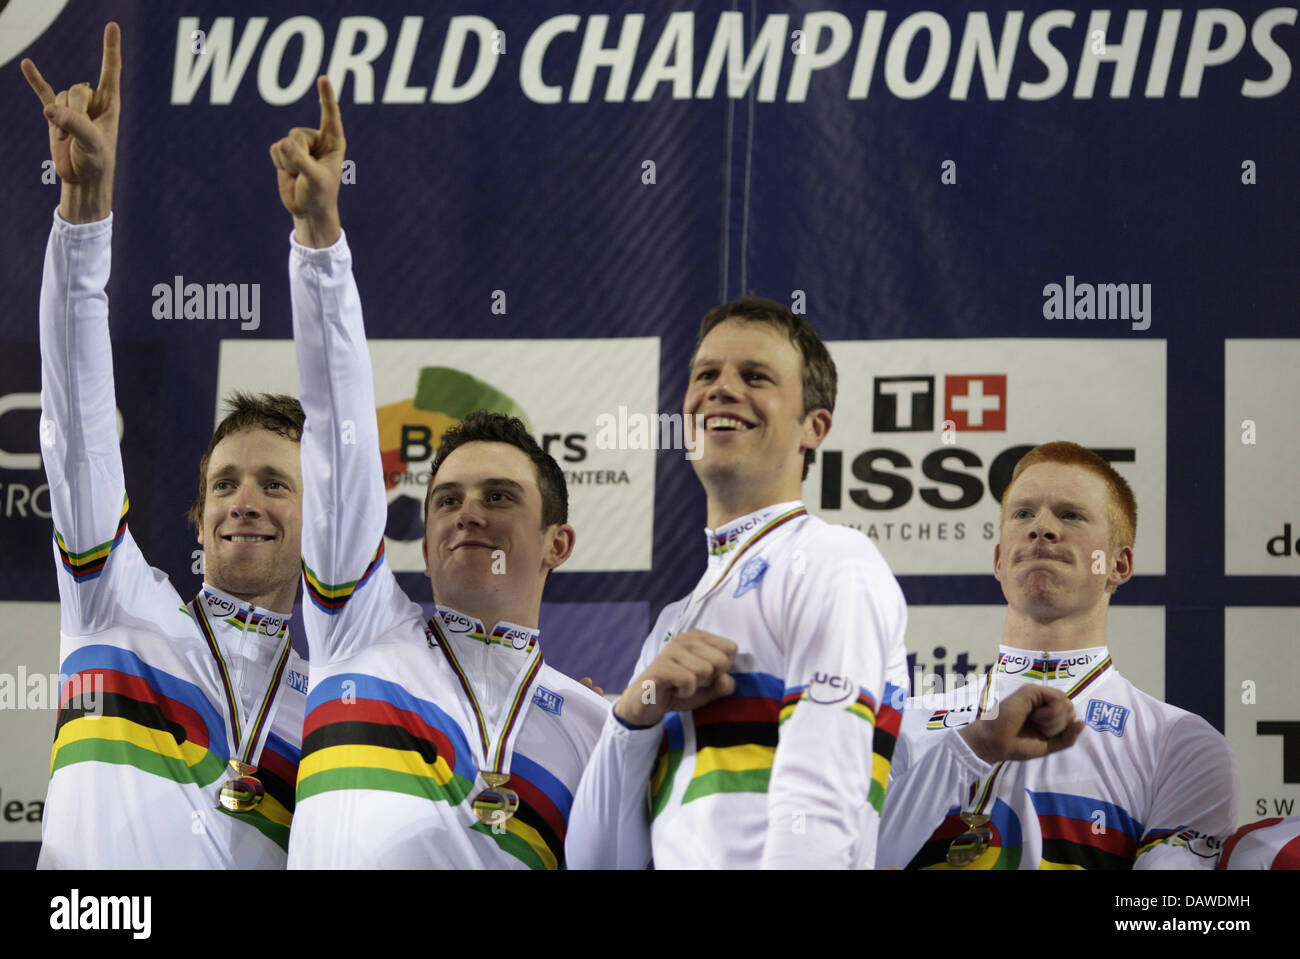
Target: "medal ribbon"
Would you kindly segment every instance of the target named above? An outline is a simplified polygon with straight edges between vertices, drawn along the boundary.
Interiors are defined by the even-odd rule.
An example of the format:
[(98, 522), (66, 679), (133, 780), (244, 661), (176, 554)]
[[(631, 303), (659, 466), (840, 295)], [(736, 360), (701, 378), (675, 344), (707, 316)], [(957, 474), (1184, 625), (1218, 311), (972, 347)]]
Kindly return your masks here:
[(692, 600), (672, 633), (679, 633), (685, 625), (698, 610), (709, 596), (722, 585), (744, 555), (762, 539), (779, 527), (792, 520), (807, 513), (806, 507), (800, 505), (774, 518), (754, 533), (751, 537), (736, 553), (728, 563), (719, 577), (704, 595)]
[(533, 645), (527, 654), (533, 659), (522, 671), (522, 678), (510, 699), (510, 703), (497, 735), (495, 750), (491, 745), (484, 715), (470, 682), (434, 615), (428, 622), (437, 638), (439, 646), (459, 680), (473, 711), (482, 745), (485, 762), (489, 765), (488, 773), (502, 773), (508, 762), (506, 748), (519, 719), (527, 705), (527, 691), (542, 666), (542, 654), (539, 646)]
[(271, 716), (291, 648), (289, 633), (286, 628), (283, 646), (269, 685), (249, 730), (251, 734), (246, 741), (241, 734), (242, 725), (240, 721), (239, 700), (227, 665), (221, 652), (210, 624), (200, 602), (201, 593), (190, 603), (194, 616), (215, 659), (222, 679), (232, 729), (234, 747), (239, 760), (246, 765), (257, 765), (251, 761), (252, 755)]

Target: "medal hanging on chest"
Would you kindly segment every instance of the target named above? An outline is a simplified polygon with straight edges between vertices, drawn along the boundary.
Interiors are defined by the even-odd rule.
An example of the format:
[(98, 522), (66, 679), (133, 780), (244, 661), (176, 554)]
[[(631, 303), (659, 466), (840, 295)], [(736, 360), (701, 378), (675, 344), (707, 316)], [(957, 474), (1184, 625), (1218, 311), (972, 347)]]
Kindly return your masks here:
[(201, 594), (191, 602), (192, 612), (216, 661), (224, 689), (233, 743), (239, 758), (229, 757), (227, 764), (232, 775), (220, 786), (217, 796), (218, 807), (234, 814), (246, 814), (256, 809), (265, 796), (265, 787), (257, 777), (257, 767), (251, 760), (264, 731), (268, 728), (278, 702), (278, 693), (290, 650), (290, 641), (287, 629), (277, 663), (259, 709), (246, 729), (240, 722), (239, 700), (226, 663), (199, 600)]
[(521, 803), (518, 794), (508, 786), (512, 738), (519, 728), (529, 701), (528, 691), (542, 664), (540, 645), (530, 648), (527, 661), (522, 668), (494, 741), (489, 736), (485, 718), (469, 679), (434, 616), (428, 622), (440, 648), (465, 692), (476, 722), (487, 768), (478, 770), (487, 786), (472, 799), (471, 807), (479, 822), (488, 826), (499, 827), (516, 814)]
[(988, 849), (992, 836), (992, 831), (989, 827), (990, 817), (986, 815), (963, 812), (960, 817), (967, 827), (967, 831), (951, 842), (947, 852), (947, 862), (955, 868), (962, 868), (974, 862)]
[(246, 813), (256, 808), (263, 799), (265, 792), (263, 784), (256, 777), (257, 767), (232, 758), (228, 763), (237, 778), (230, 779), (221, 786), (219, 793), (219, 802), (222, 808), (233, 813)]
[[(946, 856), (948, 864), (955, 868), (963, 868), (977, 861), (989, 847), (992, 839), (991, 812), (996, 802), (994, 784), (1007, 761), (1003, 761), (996, 764), (986, 780), (981, 784), (976, 782), (970, 805), (959, 814), (967, 830), (950, 843)], [(1110, 668), (1111, 660), (1108, 655), (1091, 666), (1086, 673), (1065, 695), (1072, 701), (1086, 688), (1092, 685)], [(990, 670), (975, 720), (979, 722), (989, 707), (990, 698), (994, 697), (995, 672)]]

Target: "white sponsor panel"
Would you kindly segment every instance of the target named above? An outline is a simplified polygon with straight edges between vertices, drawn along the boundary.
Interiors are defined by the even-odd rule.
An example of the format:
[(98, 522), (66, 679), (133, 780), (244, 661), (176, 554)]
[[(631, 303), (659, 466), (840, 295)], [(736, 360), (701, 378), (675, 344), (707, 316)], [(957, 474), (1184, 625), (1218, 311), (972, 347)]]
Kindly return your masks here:
[[(995, 663), (1005, 621), (1006, 606), (972, 605), (933, 606), (909, 605), (906, 645), (912, 667), (912, 682), (921, 684), (915, 693), (922, 694), (936, 690), (933, 677), (942, 672), (944, 691), (953, 688), (954, 675), (961, 672), (963, 683), (969, 673), (978, 672), (981, 680), (986, 670)], [(1165, 608), (1160, 606), (1111, 606), (1108, 619), (1108, 645), (1115, 668), (1137, 687), (1155, 698), (1163, 700), (1165, 695)]]
[(828, 345), (840, 377), (833, 427), (803, 487), (809, 508), (826, 521), (858, 527), (875, 541), (896, 574), (977, 574), (991, 571), (1000, 522), (999, 497), (1017, 460), (1033, 445), (1065, 439), (1101, 452), (1132, 485), (1141, 511), (1136, 553), (1137, 573), (1165, 573), (1166, 347), (1164, 340), (1028, 339), (836, 341)]
[(0, 757), (0, 842), (40, 840), (41, 816), (48, 783), (51, 751), (57, 718), (60, 621), (58, 602), (0, 602), (0, 616), (6, 624), (0, 647)]
[(1300, 609), (1228, 607), (1225, 612), (1225, 733), (1239, 757), (1241, 781), (1239, 823), (1244, 824), (1268, 817), (1295, 815), (1300, 804), (1300, 702), (1296, 698), (1297, 644), (1300, 640)]
[[(620, 407), (649, 416), (657, 412), (660, 345), (656, 337), (562, 340), (373, 340), (369, 342), (386, 473), (393, 485), (388, 492), (390, 503), (405, 496), (398, 521), (391, 510), (386, 555), (394, 571), (422, 572), (422, 508), (430, 460), (442, 430), (460, 419), (426, 398), (430, 392), (444, 398), (462, 387), (445, 384), (468, 377), (507, 396), (565, 473), (569, 492), (569, 521), (577, 531), (575, 553), (559, 572), (650, 570), (656, 455), (653, 448), (603, 449), (597, 445), (598, 419), (603, 413), (616, 416)], [(291, 340), (222, 340), (217, 395), (237, 390), (298, 390), (296, 360)], [(401, 539), (393, 537), (393, 522), (401, 527)], [(473, 386), (458, 396), (479, 394)], [(459, 398), (451, 395), (449, 410)]]
[(1300, 575), (1300, 488), (1295, 481), (1300, 472), (1300, 383), (1294, 373), (1300, 366), (1300, 339), (1225, 340), (1225, 575)]

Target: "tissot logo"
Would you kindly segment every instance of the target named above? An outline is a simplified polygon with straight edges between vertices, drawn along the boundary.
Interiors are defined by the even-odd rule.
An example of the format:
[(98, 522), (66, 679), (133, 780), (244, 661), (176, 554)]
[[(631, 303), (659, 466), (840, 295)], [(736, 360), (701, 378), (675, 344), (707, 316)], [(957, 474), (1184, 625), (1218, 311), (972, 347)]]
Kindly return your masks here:
[[(943, 376), (943, 421), (958, 431), (1005, 431), (1007, 427), (1007, 374), (956, 374)], [(933, 432), (936, 427), (936, 377), (931, 375), (875, 377), (873, 383), (872, 429), (878, 433), (911, 432)]]
[(1007, 416), (1007, 376), (1003, 374), (983, 375), (954, 375), (945, 377), (945, 421), (951, 421), (957, 431), (1005, 431)]
[(873, 432), (928, 432), (934, 430), (935, 380), (934, 376), (887, 376), (874, 378), (873, 397)]

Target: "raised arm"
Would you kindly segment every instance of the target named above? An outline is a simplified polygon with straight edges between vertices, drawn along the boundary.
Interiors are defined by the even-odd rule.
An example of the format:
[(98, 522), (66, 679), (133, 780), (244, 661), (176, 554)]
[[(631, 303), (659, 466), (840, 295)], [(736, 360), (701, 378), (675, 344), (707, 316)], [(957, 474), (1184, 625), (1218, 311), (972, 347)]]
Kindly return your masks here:
[(339, 108), (327, 77), (317, 80), (321, 103), (321, 128), (296, 128), (269, 149), (277, 171), (280, 199), (295, 221), (289, 263), (294, 335), (306, 422), (301, 444), (304, 483), (302, 543), (305, 579), (304, 611), (313, 663), (345, 658), (358, 651), (390, 615), (397, 585), (382, 556), (387, 505), (383, 480), (370, 357), (366, 343), (359, 295), (351, 270), (351, 256), (340, 226), (338, 198), (345, 143)]
[(134, 551), (126, 532), (126, 497), (118, 435), (106, 288), (111, 266), (111, 207), (120, 103), (121, 42), (118, 24), (109, 22), (104, 31), (101, 75), (96, 90), (84, 83), (56, 93), (30, 58), (21, 62), (22, 72), (41, 102), (48, 129), (50, 153), (61, 182), (60, 204), (47, 243), (39, 306), (40, 346), (42, 372), (40, 445), (50, 489), (64, 633), (82, 635), (99, 630), (110, 613), (107, 584), (121, 563), (123, 541)]

